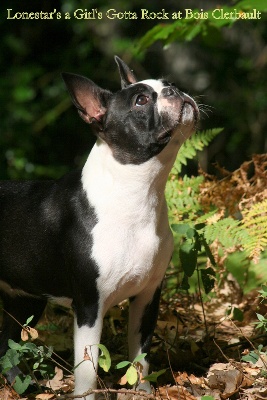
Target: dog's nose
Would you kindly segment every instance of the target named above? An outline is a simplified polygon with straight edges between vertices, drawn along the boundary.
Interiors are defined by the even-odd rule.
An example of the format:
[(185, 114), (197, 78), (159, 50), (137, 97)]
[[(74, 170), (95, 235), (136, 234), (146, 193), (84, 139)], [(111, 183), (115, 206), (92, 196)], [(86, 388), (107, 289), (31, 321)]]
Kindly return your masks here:
[(185, 93), (182, 93), (182, 97), (185, 103), (188, 103), (191, 104), (194, 108), (196, 104), (195, 102), (190, 96)]
[(162, 95), (165, 97), (176, 95), (177, 95), (177, 89), (175, 87), (167, 86), (169, 87), (165, 87), (162, 91)]
[(168, 89), (166, 94), (167, 96), (171, 96), (175, 94), (176, 93), (174, 88), (170, 87), (166, 88)]

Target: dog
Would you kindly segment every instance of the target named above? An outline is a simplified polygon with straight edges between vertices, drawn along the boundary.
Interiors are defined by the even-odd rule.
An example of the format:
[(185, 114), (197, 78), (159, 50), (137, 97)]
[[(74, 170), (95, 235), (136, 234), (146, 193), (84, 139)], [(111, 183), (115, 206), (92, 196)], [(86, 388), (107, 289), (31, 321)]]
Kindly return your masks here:
[[(75, 315), (74, 328), (75, 370), (75, 394), (81, 394), (96, 387), (96, 368), (98, 361), (98, 347), (93, 345), (100, 343), (103, 320), (106, 310), (129, 297), (129, 321), (128, 326), (129, 356), (132, 361), (140, 353), (148, 353), (142, 362), (143, 376), (148, 375), (150, 346), (157, 319), (162, 281), (173, 253), (173, 238), (168, 222), (167, 208), (164, 192), (166, 182), (180, 146), (194, 131), (199, 118), (199, 110), (195, 101), (166, 80), (150, 79), (139, 81), (124, 61), (115, 56), (121, 79), (121, 89), (114, 93), (101, 88), (91, 80), (75, 74), (63, 73), (62, 76), (74, 104), (83, 120), (91, 125), (96, 136), (96, 142), (90, 153), (82, 171), (74, 171), (55, 181), (5, 181), (0, 183), (0, 288), (4, 309), (23, 325), (29, 316), (34, 315), (33, 324), (37, 323), (43, 312), (48, 300), (72, 306)], [(4, 311), (0, 345), (0, 357), (6, 352), (8, 339), (19, 340), (21, 327)], [(150, 383), (140, 383), (137, 389), (151, 392)], [(91, 359), (81, 363), (89, 346)], [(93, 393), (85, 399), (94, 399)]]

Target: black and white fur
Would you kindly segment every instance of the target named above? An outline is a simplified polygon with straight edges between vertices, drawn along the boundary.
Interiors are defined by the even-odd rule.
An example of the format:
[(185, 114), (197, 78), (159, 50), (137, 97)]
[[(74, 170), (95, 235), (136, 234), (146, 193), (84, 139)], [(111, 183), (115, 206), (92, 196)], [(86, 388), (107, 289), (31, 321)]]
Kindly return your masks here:
[[(103, 318), (108, 309), (126, 298), (130, 298), (129, 323), (129, 354), (130, 360), (144, 352), (149, 353), (150, 344), (157, 318), (161, 284), (173, 250), (173, 239), (168, 223), (166, 202), (164, 196), (164, 189), (168, 175), (181, 145), (193, 133), (198, 117), (198, 108), (194, 100), (164, 80), (147, 80), (138, 82), (132, 72), (123, 61), (115, 57), (121, 76), (122, 89), (114, 94), (100, 88), (89, 79), (73, 74), (62, 74), (74, 103), (83, 119), (93, 126), (97, 140), (82, 171), (75, 171), (56, 181), (0, 182), (0, 288), (5, 310), (23, 324), (29, 316), (34, 315), (34, 324), (39, 320), (48, 299), (71, 305), (75, 313), (74, 345), (76, 366), (83, 360), (85, 347), (100, 343)], [(94, 345), (92, 349), (93, 361), (82, 362), (75, 370), (76, 394), (82, 394), (90, 388), (96, 388), (96, 379), (93, 364), (97, 366), (98, 350)], [(7, 349), (8, 338), (18, 340), (21, 327), (4, 312), (2, 331), (0, 338), (0, 357)], [(143, 363), (143, 376), (148, 374), (148, 356)], [(148, 383), (142, 383), (138, 389), (151, 390)]]

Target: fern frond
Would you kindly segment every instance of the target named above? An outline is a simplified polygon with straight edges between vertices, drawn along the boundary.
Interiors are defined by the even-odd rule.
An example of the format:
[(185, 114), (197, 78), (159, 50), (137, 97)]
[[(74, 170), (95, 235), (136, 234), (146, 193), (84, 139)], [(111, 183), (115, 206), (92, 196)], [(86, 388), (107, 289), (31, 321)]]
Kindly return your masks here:
[(186, 165), (188, 159), (192, 159), (196, 156), (197, 152), (202, 150), (206, 146), (224, 129), (222, 128), (215, 128), (210, 130), (202, 131), (198, 132), (192, 135), (181, 147), (178, 153), (176, 160), (172, 169), (171, 174), (176, 175), (180, 173), (182, 168), (182, 165)]
[(242, 211), (243, 216), (242, 225), (248, 232), (251, 239), (244, 244), (244, 249), (248, 252), (249, 256), (255, 263), (258, 262), (260, 254), (267, 246), (267, 199), (253, 205), (250, 209), (246, 209)]
[(199, 188), (204, 179), (203, 176), (194, 177), (190, 178), (186, 176), (182, 178), (170, 178), (167, 182), (165, 192), (165, 194), (168, 206), (169, 212), (170, 223), (176, 223), (183, 219), (195, 220), (197, 213), (201, 211), (201, 207), (198, 200)]
[(213, 243), (216, 239), (220, 243), (222, 247), (226, 248), (230, 248), (234, 246), (239, 246), (244, 247), (248, 240), (249, 236), (246, 230), (239, 221), (229, 217), (220, 220), (212, 224), (205, 226), (204, 231), (204, 236), (206, 240), (209, 244)]

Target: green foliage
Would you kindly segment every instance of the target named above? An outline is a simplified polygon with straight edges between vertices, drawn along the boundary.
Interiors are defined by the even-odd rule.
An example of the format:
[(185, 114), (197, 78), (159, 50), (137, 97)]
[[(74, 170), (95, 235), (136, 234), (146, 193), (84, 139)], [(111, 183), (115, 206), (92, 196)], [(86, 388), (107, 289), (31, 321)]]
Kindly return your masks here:
[(215, 400), (213, 396), (205, 395), (206, 396), (202, 396), (201, 399), (202, 400)]
[[(13, 386), (15, 391), (19, 394), (24, 393), (32, 382), (33, 380), (40, 389), (36, 375), (37, 371), (44, 378), (52, 377), (54, 373), (50, 364), (51, 358), (53, 351), (51, 347), (39, 346), (29, 341), (17, 343), (10, 339), (8, 343), (9, 348), (5, 355), (0, 360), (1, 373), (5, 374), (14, 367), (18, 366), (22, 366), (26, 367), (26, 373), (17, 375)], [(143, 379), (152, 382), (157, 382), (158, 377), (165, 373), (166, 369), (155, 372), (145, 377), (142, 376), (142, 367), (140, 363), (146, 356), (148, 354), (144, 353), (135, 357), (134, 361), (123, 361), (117, 364), (115, 368), (120, 369), (127, 367), (126, 373), (121, 380), (121, 384), (126, 384), (127, 382), (131, 385), (135, 385)], [(101, 352), (98, 359), (99, 366), (106, 372), (110, 371), (111, 363), (111, 357), (107, 348), (102, 344), (95, 344)], [(89, 356), (85, 356), (84, 360), (79, 364), (74, 367), (74, 369), (87, 360), (92, 361)], [(30, 317), (24, 327), (33, 319)]]
[(267, 287), (266, 285), (262, 285), (262, 289), (260, 290), (259, 291), (260, 296), (262, 297), (262, 301), (266, 300), (267, 298)]
[(154, 372), (144, 377), (142, 375), (142, 368), (140, 365), (140, 361), (141, 361), (145, 358), (147, 354), (146, 353), (142, 353), (136, 357), (135, 358), (132, 362), (128, 361), (123, 361), (119, 363), (116, 365), (116, 369), (120, 369), (123, 368), (128, 367), (124, 376), (121, 380), (121, 384), (126, 384), (127, 382), (131, 385), (134, 385), (138, 383), (138, 382), (142, 380), (146, 380), (150, 382), (157, 382), (158, 378), (162, 375), (167, 371), (167, 369), (163, 369), (156, 372)]
[(267, 333), (267, 319), (263, 316), (260, 314), (256, 313), (257, 317), (259, 322), (256, 322), (256, 328), (264, 328), (264, 329)]
[(180, 149), (171, 172), (171, 174), (180, 174), (183, 164), (185, 167), (187, 164), (187, 160), (192, 159), (197, 155), (197, 151), (202, 151), (204, 147), (206, 147), (217, 135), (223, 131), (223, 128), (216, 128), (204, 131), (200, 131), (194, 134), (187, 140), (183, 144)]
[[(182, 289), (187, 290), (190, 288), (189, 279), (198, 268), (198, 255), (205, 253), (207, 258), (209, 259), (214, 268), (216, 267), (216, 263), (207, 243), (204, 236), (201, 232), (203, 228), (203, 224), (198, 224), (193, 227), (188, 224), (175, 224), (171, 226), (175, 233), (181, 236), (181, 242), (179, 250), (179, 256), (181, 264), (182, 269), (184, 274), (181, 286)], [(200, 270), (201, 278), (205, 293), (209, 293), (214, 287), (215, 271), (210, 267)]]
[(243, 245), (248, 240), (248, 236), (247, 231), (242, 228), (240, 221), (236, 220), (231, 217), (227, 217), (220, 220), (215, 223), (209, 224), (206, 225), (204, 231), (204, 235), (207, 242), (211, 244), (216, 240), (219, 240), (220, 244), (225, 248), (229, 248), (238, 244)]
[(135, 358), (132, 362), (128, 361), (123, 361), (121, 362), (116, 365), (116, 369), (119, 369), (123, 368), (128, 367), (124, 376), (121, 380), (121, 384), (126, 384), (127, 382), (131, 385), (135, 385), (136, 384), (141, 380), (142, 376), (142, 372), (140, 366), (140, 361), (141, 361), (146, 357), (147, 353), (143, 353), (139, 355), (135, 357)]
[(253, 364), (256, 364), (262, 354), (264, 357), (265, 353), (263, 352), (262, 351), (263, 345), (259, 345), (258, 347), (259, 348), (249, 352), (249, 354), (242, 356), (241, 359), (242, 361), (249, 362)]
[(97, 344), (98, 347), (101, 351), (101, 353), (98, 359), (99, 366), (106, 372), (108, 372), (111, 366), (111, 359), (110, 354), (107, 348), (102, 344)]
[(17, 393), (21, 394), (25, 392), (33, 379), (37, 383), (36, 372), (40, 373), (44, 378), (48, 376), (52, 376), (53, 374), (51, 366), (48, 362), (51, 358), (52, 352), (52, 348), (48, 348), (44, 346), (38, 346), (32, 342), (18, 343), (14, 342), (13, 340), (9, 339), (8, 344), (9, 348), (4, 356), (0, 360), (0, 364), (2, 373), (5, 374), (9, 371), (14, 367), (21, 365), (25, 367), (27, 371), (24, 376), (22, 375), (17, 375), (15, 379), (14, 388), (17, 392)]
[(198, 196), (200, 191), (200, 185), (204, 180), (203, 176), (191, 177), (191, 178), (185, 175), (183, 178), (178, 178), (174, 176), (170, 176), (170, 178), (167, 182), (165, 192), (166, 199), (168, 204), (169, 214), (169, 219), (171, 224), (176, 223), (180, 221), (191, 221), (195, 219), (201, 212), (202, 208), (199, 202)]
[[(231, 26), (240, 19), (230, 18), (214, 18), (213, 13), (214, 8), (210, 10), (205, 10), (205, 18), (184, 18), (175, 20), (175, 15), (171, 15), (175, 21), (168, 24), (158, 24), (148, 31), (141, 39), (136, 47), (136, 52), (138, 53), (143, 51), (149, 47), (157, 41), (162, 41), (165, 46), (176, 41), (191, 41), (199, 35), (204, 37), (211, 36), (215, 36), (214, 31), (226, 26)], [(266, 0), (249, 1), (251, 0), (242, 0), (231, 6), (223, 6), (223, 11), (226, 13), (235, 13), (235, 10), (239, 10), (245, 12), (253, 11), (255, 8), (261, 12), (267, 12)], [(196, 9), (191, 12), (197, 15), (201, 15), (200, 9)]]
[[(165, 194), (168, 203), (170, 224), (172, 224), (181, 220), (185, 221), (189, 220), (191, 221), (202, 215), (202, 207), (199, 202), (198, 198), (199, 192), (199, 188), (204, 179), (202, 175), (191, 178), (185, 175), (182, 179), (178, 179), (178, 175), (181, 171), (183, 165), (186, 166), (188, 160), (196, 157), (197, 151), (201, 151), (206, 146), (224, 129), (220, 128), (215, 128), (205, 131), (201, 131), (194, 134), (182, 145), (179, 151), (173, 167), (166, 185)], [(207, 218), (215, 212), (211, 212), (211, 214), (207, 214), (206, 217)], [(202, 222), (199, 217), (198, 223)]]
[[(219, 184), (210, 182), (207, 187), (204, 176), (178, 178), (178, 173), (181, 169), (182, 164), (186, 165), (188, 159), (191, 159), (219, 133), (222, 129), (213, 129), (196, 134), (182, 146), (166, 186), (166, 196), (169, 212), (169, 218), (175, 237), (176, 253), (179, 254), (177, 268), (182, 270), (183, 274), (181, 289), (190, 289), (190, 278), (198, 271), (205, 293), (209, 293), (214, 286), (216, 275), (219, 270), (214, 258), (220, 258), (220, 253), (230, 254), (234, 252), (241, 252), (243, 264), (245, 259), (250, 264), (251, 260), (258, 262), (261, 254), (267, 246), (267, 201), (263, 200), (246, 209), (243, 207), (241, 218), (236, 218), (236, 206), (228, 209), (223, 197), (227, 198), (231, 194), (227, 195), (223, 192), (224, 188), (231, 192), (231, 187), (235, 187), (237, 193), (235, 202), (238, 203), (242, 197), (239, 193), (244, 193), (237, 190), (239, 184), (241, 191), (245, 185), (247, 192), (249, 185), (253, 186), (256, 178), (250, 182), (248, 178), (244, 182), (247, 167), (241, 168), (241, 173), (233, 173), (233, 179), (222, 187), (222, 193), (211, 190), (213, 185)], [(221, 197), (222, 210), (212, 205), (213, 201), (212, 196), (220, 195)], [(202, 194), (209, 189), (208, 203), (203, 202)], [(260, 178), (265, 173), (263, 167), (258, 173)], [(240, 319), (238, 311), (234, 311), (235, 319)], [(214, 197), (214, 204), (219, 201)], [(258, 285), (255, 278), (254, 287)], [(206, 259), (206, 267), (202, 259)], [(216, 252), (213, 248), (215, 243)]]
[(250, 238), (244, 245), (245, 250), (247, 251), (251, 258), (257, 257), (260, 252), (264, 250), (267, 246), (267, 199), (254, 205), (249, 209), (243, 212), (243, 219), (242, 223), (243, 227), (247, 230)]
[(164, 374), (166, 373), (167, 369), (162, 369), (156, 372), (154, 372), (142, 378), (145, 380), (147, 380), (147, 381), (156, 383), (157, 382), (159, 377)]
[(237, 321), (242, 322), (244, 318), (244, 313), (238, 308), (233, 306), (229, 306), (229, 307), (226, 312), (226, 315), (231, 319)]
[[(256, 363), (260, 358), (261, 360), (263, 365), (263, 369), (262, 374), (266, 375), (267, 367), (266, 361), (267, 353), (266, 348), (264, 352), (263, 349), (263, 344), (259, 345), (257, 349), (255, 348), (247, 354), (241, 357), (242, 361), (249, 362), (253, 364), (257, 364)], [(256, 313), (257, 319), (258, 317), (258, 322), (255, 323), (256, 328), (265, 331), (266, 334), (267, 332), (267, 319), (262, 315), (258, 313)], [(261, 290), (259, 292), (260, 296), (258, 296), (262, 298), (262, 301), (265, 301), (267, 297), (267, 286), (263, 285)]]

